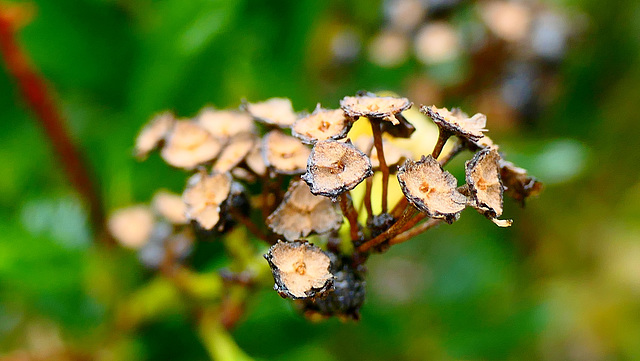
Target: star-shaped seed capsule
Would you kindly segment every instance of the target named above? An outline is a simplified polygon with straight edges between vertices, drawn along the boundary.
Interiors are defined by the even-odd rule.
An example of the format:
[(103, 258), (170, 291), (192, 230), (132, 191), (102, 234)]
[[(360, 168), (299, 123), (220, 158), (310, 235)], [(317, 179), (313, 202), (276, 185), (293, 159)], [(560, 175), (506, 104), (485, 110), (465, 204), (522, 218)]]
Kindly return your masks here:
[(282, 235), (289, 241), (306, 237), (313, 232), (320, 234), (339, 229), (343, 220), (343, 216), (338, 205), (325, 197), (313, 195), (310, 191), (308, 186), (305, 182), (298, 180), (291, 183), (283, 201), (273, 213), (266, 220), (268, 226), (276, 233)]
[(333, 289), (333, 282), (334, 278), (330, 271), (331, 263), (330, 257), (320, 249), (312, 244), (303, 241), (289, 242), (279, 241), (271, 247), (265, 257), (271, 268), (275, 283), (274, 289), (284, 298), (299, 299), (307, 299), (323, 295)]
[(318, 141), (331, 139), (335, 140), (345, 138), (353, 123), (353, 121), (346, 116), (343, 110), (339, 109), (334, 110), (322, 109), (319, 103), (313, 113), (296, 121), (292, 127), (292, 134), (307, 144), (312, 144)]
[(503, 186), (500, 177), (500, 171), (499, 164), (500, 156), (496, 150), (491, 148), (485, 148), (484, 150), (477, 152), (471, 160), (466, 162), (465, 166), (466, 172), (466, 180), (470, 198), (470, 204), (481, 213), (491, 220), (497, 225), (501, 227), (507, 227), (511, 225), (512, 220), (499, 220), (498, 218), (502, 215), (503, 209)]
[(411, 204), (421, 211), (426, 213), (429, 217), (433, 218), (444, 219), (448, 224), (458, 219), (460, 212), (466, 207), (466, 197), (457, 190), (457, 181), (455, 177), (448, 172), (443, 170), (439, 163), (430, 155), (415, 161), (407, 161), (399, 170), (397, 176), (403, 192)]
[(361, 117), (375, 118), (387, 120), (396, 125), (400, 124), (400, 120), (396, 119), (396, 115), (410, 108), (413, 104), (406, 98), (384, 97), (378, 96), (372, 93), (365, 93), (355, 96), (345, 96), (340, 102), (340, 106), (349, 117), (355, 120)]
[(187, 207), (186, 212), (187, 218), (196, 221), (204, 230), (212, 230), (219, 222), (221, 217), (220, 213), (222, 204), (226, 201), (231, 192), (232, 180), (231, 176), (227, 173), (216, 173), (208, 174), (202, 171), (191, 177), (188, 181), (187, 186), (183, 194), (183, 200)]
[(273, 130), (263, 137), (262, 146), (262, 153), (265, 164), (277, 173), (284, 174), (296, 174), (303, 173), (306, 168), (307, 160), (311, 152), (309, 148), (296, 138), (285, 134), (278, 130)]

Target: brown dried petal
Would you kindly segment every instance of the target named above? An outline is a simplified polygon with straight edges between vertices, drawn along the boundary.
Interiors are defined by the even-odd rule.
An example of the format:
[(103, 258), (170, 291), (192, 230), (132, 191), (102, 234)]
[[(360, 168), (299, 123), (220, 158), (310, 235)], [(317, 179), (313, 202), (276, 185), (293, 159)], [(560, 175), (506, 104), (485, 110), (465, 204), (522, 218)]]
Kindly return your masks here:
[(331, 140), (317, 142), (313, 148), (308, 161), (307, 171), (301, 178), (307, 182), (313, 194), (336, 198), (342, 193), (354, 188), (367, 177), (373, 175), (371, 163), (368, 157), (349, 142), (340, 142)]
[(452, 133), (460, 137), (476, 141), (480, 140), (484, 136), (483, 132), (488, 131), (485, 129), (486, 123), (486, 117), (484, 114), (478, 113), (469, 118), (467, 114), (456, 108), (455, 108), (450, 111), (446, 108), (438, 108), (434, 106), (427, 107), (422, 106), (420, 110), (429, 116), (439, 128), (447, 132)]
[(302, 299), (311, 298), (322, 295), (333, 289), (333, 282), (334, 278), (330, 271), (331, 261), (328, 255), (319, 248), (307, 242), (287, 242), (279, 241), (271, 247), (265, 257), (271, 268), (275, 283), (274, 289), (283, 297), (295, 299)]
[(246, 103), (244, 106), (248, 113), (257, 120), (264, 123), (272, 125), (276, 125), (283, 128), (289, 128), (298, 118), (289, 99), (285, 98), (272, 98), (265, 101), (256, 103)]
[(172, 128), (176, 120), (174, 116), (171, 112), (164, 112), (153, 117), (142, 129), (138, 135), (135, 142), (135, 155), (139, 158), (143, 158), (147, 156), (149, 152), (155, 149), (165, 137)]
[(296, 174), (303, 173), (306, 168), (308, 158), (311, 152), (309, 148), (296, 138), (285, 134), (277, 130), (273, 130), (263, 137), (262, 150), (263, 158), (267, 166), (273, 168), (275, 172), (283, 174)]
[(291, 241), (308, 236), (312, 232), (320, 234), (339, 229), (343, 221), (343, 217), (338, 204), (325, 197), (315, 196), (311, 193), (308, 186), (305, 182), (298, 180), (291, 183), (282, 203), (278, 207), (267, 219), (267, 224), (275, 233), (283, 235), (287, 240)]
[(501, 159), (499, 163), (502, 180), (506, 194), (513, 198), (523, 206), (526, 198), (537, 195), (543, 190), (543, 185), (536, 178), (529, 176), (526, 170), (516, 166), (512, 163)]
[(313, 113), (296, 121), (292, 127), (292, 134), (300, 139), (305, 143), (310, 144), (314, 143), (320, 140), (335, 139), (333, 140), (345, 138), (352, 125), (352, 121), (346, 117), (344, 111), (340, 109), (332, 110), (322, 109), (319, 104)]
[(186, 216), (186, 206), (181, 196), (164, 190), (159, 190), (154, 196), (152, 200), (152, 208), (156, 213), (171, 223), (179, 225), (186, 224), (189, 222)]
[(245, 158), (245, 162), (249, 169), (259, 176), (265, 176), (267, 167), (262, 154), (262, 141), (257, 141), (251, 150)]
[(187, 186), (183, 194), (183, 200), (187, 207), (186, 214), (188, 218), (197, 222), (205, 229), (210, 230), (217, 224), (220, 219), (220, 205), (228, 198), (231, 191), (232, 177), (227, 173), (220, 174), (214, 173), (210, 175), (204, 172), (200, 172), (192, 176), (188, 181)]
[(145, 206), (133, 206), (127, 208), (121, 209), (114, 212), (108, 219), (108, 229), (112, 236), (121, 244), (126, 247), (136, 249), (140, 248), (147, 243), (152, 233), (155, 221), (151, 210)]
[(174, 126), (168, 137), (165, 145), (162, 150), (161, 155), (166, 162), (171, 165), (179, 168), (192, 169), (201, 164), (214, 159), (218, 154), (222, 147), (221, 143), (217, 140), (207, 131), (195, 122), (187, 121), (179, 121)]
[(243, 133), (251, 133), (255, 131), (255, 125), (252, 117), (246, 113), (232, 110), (216, 110), (212, 108), (204, 108), (198, 115), (196, 119), (199, 124), (216, 138), (223, 141)]
[[(470, 195), (471, 205), (488, 218), (500, 222), (497, 218), (501, 216), (503, 211), (503, 187), (499, 173), (500, 173), (499, 164), (500, 156), (496, 150), (491, 148), (487, 148), (476, 153), (472, 159), (465, 164), (466, 174), (466, 180)], [(495, 223), (499, 225), (510, 224), (509, 220), (501, 223)]]
[(362, 117), (382, 118), (391, 122), (396, 125), (401, 123), (394, 115), (410, 108), (412, 104), (407, 98), (381, 97), (371, 93), (357, 96), (345, 96), (340, 102), (340, 106), (350, 118), (356, 119)]
[(255, 135), (248, 133), (241, 133), (230, 139), (214, 164), (213, 169), (215, 172), (222, 173), (230, 171), (240, 163), (249, 153), (253, 149), (254, 145), (258, 141)]
[(416, 162), (412, 161), (407, 161), (399, 170), (397, 176), (403, 192), (411, 204), (432, 218), (444, 219), (446, 222), (451, 223), (457, 219), (461, 211), (465, 208), (466, 202), (466, 198), (457, 189), (457, 181), (455, 177), (448, 172), (443, 170), (439, 163), (430, 155), (429, 155)]
[(396, 113), (395, 118), (400, 122), (397, 124), (391, 124), (388, 122), (384, 122), (380, 125), (382, 125), (382, 131), (394, 137), (399, 138), (410, 138), (416, 129), (401, 113)]

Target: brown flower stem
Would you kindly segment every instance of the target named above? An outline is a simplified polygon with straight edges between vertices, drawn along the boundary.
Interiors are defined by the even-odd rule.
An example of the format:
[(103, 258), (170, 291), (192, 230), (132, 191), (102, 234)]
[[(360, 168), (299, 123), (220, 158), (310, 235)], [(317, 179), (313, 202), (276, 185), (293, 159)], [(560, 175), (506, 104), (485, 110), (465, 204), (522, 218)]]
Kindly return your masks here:
[(358, 222), (358, 214), (349, 195), (349, 192), (346, 192), (340, 195), (340, 204), (343, 215), (347, 218), (350, 228), (350, 235), (352, 242), (357, 242), (360, 238), (360, 226)]
[(412, 206), (408, 206), (410, 207), (406, 207), (404, 211), (398, 220), (388, 229), (376, 237), (366, 242), (358, 247), (357, 251), (363, 253), (369, 251), (373, 247), (381, 244), (391, 238), (395, 237), (404, 227), (406, 223), (410, 221), (413, 216), (418, 212), (416, 208)]
[(444, 146), (451, 135), (451, 133), (443, 130), (439, 128), (439, 134), (437, 142), (432, 152), (432, 156), (435, 160), (436, 159), (438, 158)]
[(398, 234), (404, 233), (405, 232), (416, 226), (419, 222), (423, 220), (427, 217), (427, 213), (419, 213), (409, 221), (399, 230)]
[(417, 226), (397, 235), (389, 240), (389, 245), (393, 245), (405, 242), (422, 233), (434, 227), (443, 221), (439, 219), (429, 219), (429, 220)]
[(236, 210), (231, 210), (231, 213), (234, 219), (238, 220), (242, 224), (255, 236), (261, 240), (270, 244), (275, 244), (275, 240), (269, 238), (252, 220), (240, 212)]
[(65, 125), (65, 121), (55, 103), (47, 87), (45, 79), (38, 73), (28, 56), (19, 45), (16, 40), (15, 26), (8, 15), (0, 14), (0, 51), (9, 75), (13, 78), (21, 92), (23, 99), (33, 112), (37, 121), (44, 130), (70, 183), (88, 205), (91, 224), (99, 239), (110, 245), (114, 241), (108, 236), (105, 230), (105, 219), (100, 192), (88, 167), (80, 152), (73, 142)]
[(444, 166), (450, 161), (465, 148), (463, 142), (458, 141), (451, 150), (440, 159), (439, 162), (441, 166)]
[(387, 213), (388, 191), (389, 173), (389, 169), (385, 159), (382, 140), (381, 121), (379, 118), (371, 118), (370, 121), (372, 127), (372, 131), (374, 140), (374, 146), (375, 146), (382, 176), (382, 213)]
[(395, 219), (399, 218), (409, 204), (407, 199), (406, 197), (402, 197), (396, 204), (393, 208), (390, 213), (393, 218)]
[(367, 212), (367, 220), (370, 220), (373, 216), (373, 212), (371, 198), (372, 195), (373, 177), (368, 177), (365, 182), (365, 194), (363, 199), (365, 208)]

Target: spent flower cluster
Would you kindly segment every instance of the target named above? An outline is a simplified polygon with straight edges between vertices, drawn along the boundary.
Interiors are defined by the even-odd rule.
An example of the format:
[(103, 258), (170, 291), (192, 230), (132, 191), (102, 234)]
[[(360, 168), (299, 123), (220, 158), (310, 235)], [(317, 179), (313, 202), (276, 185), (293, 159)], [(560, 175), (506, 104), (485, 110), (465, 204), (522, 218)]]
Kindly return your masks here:
[[(454, 223), (466, 207), (472, 207), (500, 227), (510, 226), (512, 221), (503, 219), (503, 195), (507, 194), (520, 202), (540, 191), (542, 185), (524, 170), (503, 159), (498, 146), (485, 135), (487, 118), (482, 114), (468, 115), (460, 110), (423, 106), (419, 110), (432, 119), (438, 130), (438, 139), (431, 153), (414, 160), (411, 152), (394, 142), (398, 138), (410, 138), (416, 129), (402, 113), (414, 106), (408, 99), (360, 92), (354, 96), (344, 96), (338, 109), (324, 109), (319, 104), (312, 113), (297, 113), (288, 99), (275, 98), (255, 103), (245, 102), (236, 110), (203, 109), (194, 119), (178, 119), (168, 112), (157, 115), (142, 129), (136, 141), (135, 154), (141, 159), (157, 148), (167, 164), (191, 172), (181, 196), (164, 191), (157, 192), (150, 206), (136, 206), (114, 212), (109, 224), (113, 236), (125, 246), (139, 250), (139, 258), (148, 267), (166, 270), (186, 266), (195, 242), (224, 239), (241, 226), (270, 247), (264, 255), (275, 281), (275, 289), (282, 297), (294, 299), (306, 315), (334, 316), (357, 319), (365, 297), (365, 264), (370, 254), (383, 252), (392, 245), (404, 242), (441, 223)], [(465, 184), (458, 186), (458, 180), (443, 167), (464, 149), (475, 153), (465, 164)], [(352, 126), (357, 122), (369, 123), (372, 136), (350, 140)], [(395, 202), (388, 192), (391, 175), (396, 177), (404, 196)], [(244, 283), (251, 284), (251, 267), (234, 271), (244, 274)], [(376, 174), (381, 183), (381, 193), (373, 193), (373, 181)], [(379, 212), (374, 210), (373, 202), (380, 202)], [(363, 193), (353, 191), (362, 183)], [(228, 249), (231, 256), (238, 253), (238, 249)]]

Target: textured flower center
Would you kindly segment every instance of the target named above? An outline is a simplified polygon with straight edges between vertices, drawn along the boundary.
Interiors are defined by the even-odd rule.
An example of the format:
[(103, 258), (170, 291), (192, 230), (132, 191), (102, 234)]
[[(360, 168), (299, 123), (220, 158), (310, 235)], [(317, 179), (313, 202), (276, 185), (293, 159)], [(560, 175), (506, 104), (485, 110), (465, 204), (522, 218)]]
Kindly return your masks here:
[(420, 185), (419, 190), (426, 195), (429, 195), (433, 190), (433, 188), (425, 181)]
[(326, 122), (327, 121), (322, 121), (317, 129), (323, 132), (327, 131), (330, 127), (330, 123)]
[(302, 261), (301, 260), (294, 263), (293, 267), (295, 272), (300, 275), (304, 275), (306, 272), (306, 264)]

